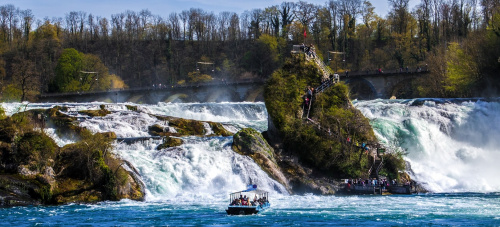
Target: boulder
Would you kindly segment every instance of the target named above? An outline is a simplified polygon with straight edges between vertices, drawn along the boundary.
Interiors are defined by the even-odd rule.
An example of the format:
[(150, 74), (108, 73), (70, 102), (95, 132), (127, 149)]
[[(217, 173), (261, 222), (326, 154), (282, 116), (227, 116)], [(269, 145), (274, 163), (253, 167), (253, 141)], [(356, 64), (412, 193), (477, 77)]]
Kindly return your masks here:
[(241, 130), (233, 136), (233, 142), (232, 149), (239, 154), (249, 156), (267, 173), (274, 179), (283, 185), (290, 191), (290, 189), (288, 181), (277, 164), (275, 157), (274, 151), (272, 148), (263, 137), (262, 134), (254, 129), (246, 128)]

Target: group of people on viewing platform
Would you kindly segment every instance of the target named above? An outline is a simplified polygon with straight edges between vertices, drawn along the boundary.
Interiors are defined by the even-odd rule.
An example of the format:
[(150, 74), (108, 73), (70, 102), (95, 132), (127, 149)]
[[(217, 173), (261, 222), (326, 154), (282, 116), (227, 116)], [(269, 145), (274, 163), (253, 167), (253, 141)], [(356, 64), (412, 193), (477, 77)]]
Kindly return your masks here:
[(256, 194), (253, 200), (251, 200), (245, 195), (240, 195), (240, 197), (233, 200), (230, 205), (237, 206), (253, 206), (262, 205), (267, 202), (267, 198), (265, 197), (258, 198)]
[(382, 188), (382, 189), (386, 189), (386, 187), (393, 186), (412, 186), (412, 182), (409, 181), (405, 179), (403, 179), (399, 182), (395, 179), (394, 178), (391, 182), (386, 179), (377, 180), (376, 178), (370, 179), (364, 179), (360, 178), (358, 179), (347, 179), (345, 180), (346, 188), (348, 189), (352, 189), (352, 186), (378, 186)]
[(306, 45), (303, 43), (300, 46), (300, 50), (304, 52), (308, 57), (314, 58), (316, 57), (315, 48), (313, 45), (314, 44)]

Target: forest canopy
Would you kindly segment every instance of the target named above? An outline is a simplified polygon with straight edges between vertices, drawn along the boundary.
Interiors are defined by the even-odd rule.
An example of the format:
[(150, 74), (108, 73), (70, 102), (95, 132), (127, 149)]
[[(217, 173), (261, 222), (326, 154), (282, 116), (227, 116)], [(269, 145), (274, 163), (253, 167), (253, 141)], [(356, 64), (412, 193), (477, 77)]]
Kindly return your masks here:
[[(96, 16), (89, 12), (76, 11), (68, 12), (64, 18), (41, 19), (35, 17), (30, 9), (20, 9), (11, 4), (0, 6), (0, 98), (4, 101), (35, 100), (38, 94), (52, 92), (86, 91), (130, 87), (149, 87), (155, 84), (175, 84), (192, 81), (233, 80), (253, 78), (268, 78), (274, 70), (282, 66), (289, 55), (292, 46), (303, 43), (314, 45), (317, 53), (335, 72), (377, 70), (428, 67), (430, 75), (412, 82), (413, 97), (464, 97), (481, 95), (498, 94), (500, 46), (500, 2), (496, 0), (420, 0), (419, 4), (410, 9), (409, 0), (389, 0), (389, 13), (384, 17), (377, 15), (371, 1), (351, 0), (330, 0), (320, 4), (313, 4), (305, 1), (287, 2), (261, 9), (250, 9), (241, 14), (230, 12), (213, 13), (197, 8), (172, 13), (165, 17), (154, 15), (148, 10), (132, 11), (114, 14), (109, 18)], [(208, 60), (212, 64), (201, 67), (197, 63)], [(340, 56), (332, 53), (346, 53)]]

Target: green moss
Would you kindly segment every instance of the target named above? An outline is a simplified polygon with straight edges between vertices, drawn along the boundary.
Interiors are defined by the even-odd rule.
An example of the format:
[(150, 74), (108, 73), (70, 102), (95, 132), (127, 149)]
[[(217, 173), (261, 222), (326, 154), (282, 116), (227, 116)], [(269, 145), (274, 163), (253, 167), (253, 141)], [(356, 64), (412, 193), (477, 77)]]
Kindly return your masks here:
[(208, 123), (214, 133), (208, 136), (230, 136), (234, 134), (225, 129), (221, 123), (211, 122), (207, 122), (181, 118), (165, 116), (154, 116), (163, 121), (168, 122), (168, 126), (174, 128), (177, 132), (175, 133), (167, 132), (164, 127), (158, 124), (153, 125), (148, 127), (148, 130), (151, 135), (158, 136), (205, 136), (206, 130), (204, 124)]
[(138, 111), (138, 110), (137, 106), (126, 105), (126, 108), (131, 111)]
[(178, 138), (170, 137), (166, 137), (164, 140), (165, 142), (157, 147), (156, 149), (159, 150), (168, 148), (173, 147), (179, 146), (183, 144), (183, 140)]
[(205, 128), (202, 122), (198, 121), (179, 118), (171, 118), (168, 124), (176, 128), (178, 133), (180, 136), (193, 135), (204, 135), (205, 133)]
[[(307, 120), (303, 115), (303, 98), (306, 86), (318, 87), (320, 79), (320, 74), (312, 63), (305, 61), (302, 55), (287, 60), (283, 68), (274, 72), (265, 87), (265, 98), (267, 110), (279, 136), (283, 139), (285, 149), (299, 157), (299, 161), (320, 172), (325, 173), (329, 176), (339, 178), (347, 177), (352, 178), (359, 177), (369, 169), (368, 155), (354, 143), (364, 143), (374, 146), (378, 143), (368, 119), (363, 116), (360, 111), (354, 108), (350, 103), (348, 87), (344, 83), (339, 83), (323, 92), (314, 96), (309, 116), (312, 121)], [(351, 138), (353, 143), (348, 143), (346, 138)]]
[(5, 111), (1, 105), (0, 107), (0, 120), (2, 120), (6, 118), (7, 117), (5, 113)]
[(221, 123), (209, 122), (208, 122), (212, 129), (215, 135), (219, 136), (223, 136), (225, 137), (233, 135), (234, 134), (230, 132), (225, 129)]
[(89, 115), (87, 116), (95, 117), (100, 116), (98, 117), (103, 117), (111, 113), (109, 110), (105, 109), (105, 105), (100, 105), (100, 109), (98, 110), (85, 110), (79, 111), (79, 113)]

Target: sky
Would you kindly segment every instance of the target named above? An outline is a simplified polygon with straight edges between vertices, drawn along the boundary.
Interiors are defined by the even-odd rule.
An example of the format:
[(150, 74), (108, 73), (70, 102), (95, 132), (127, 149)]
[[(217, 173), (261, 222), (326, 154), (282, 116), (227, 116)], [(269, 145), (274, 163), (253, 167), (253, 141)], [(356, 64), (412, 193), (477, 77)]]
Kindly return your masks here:
[[(165, 18), (172, 12), (179, 12), (193, 8), (200, 8), (208, 12), (218, 13), (224, 11), (234, 12), (240, 14), (247, 10), (251, 10), (257, 8), (263, 9), (273, 5), (278, 5), (285, 1), (285, 0), (247, 0), (243, 1), (239, 0), (0, 0), (0, 5), (4, 5), (11, 4), (22, 10), (31, 9), (36, 19), (40, 19), (58, 17), (64, 18), (66, 14), (72, 11), (81, 11), (110, 19), (112, 14), (122, 13), (128, 10), (138, 12), (146, 8), (155, 15), (159, 15)], [(390, 9), (386, 0), (372, 0), (370, 1), (375, 7), (375, 12), (379, 15), (385, 17)], [(328, 0), (306, 0), (306, 2), (312, 3), (318, 5), (325, 5)], [(410, 10), (421, 1), (419, 0), (410, 0)], [(297, 0), (286, 0), (289, 1), (297, 2)]]

